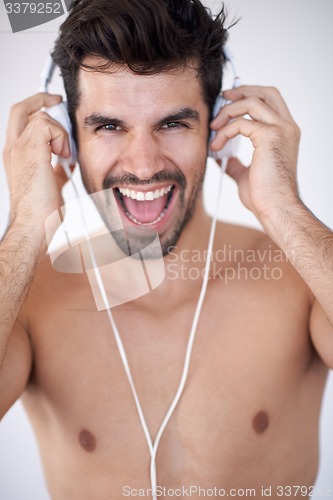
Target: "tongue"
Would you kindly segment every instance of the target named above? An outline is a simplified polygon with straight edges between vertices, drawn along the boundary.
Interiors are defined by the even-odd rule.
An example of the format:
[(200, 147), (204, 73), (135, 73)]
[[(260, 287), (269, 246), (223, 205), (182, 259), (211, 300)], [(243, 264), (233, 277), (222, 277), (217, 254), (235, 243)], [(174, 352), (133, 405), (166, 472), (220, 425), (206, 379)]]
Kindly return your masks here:
[(136, 220), (142, 223), (149, 223), (153, 222), (158, 219), (167, 204), (168, 194), (167, 194), (162, 197), (151, 201), (140, 201), (134, 200), (128, 197), (123, 197), (123, 201), (126, 209)]

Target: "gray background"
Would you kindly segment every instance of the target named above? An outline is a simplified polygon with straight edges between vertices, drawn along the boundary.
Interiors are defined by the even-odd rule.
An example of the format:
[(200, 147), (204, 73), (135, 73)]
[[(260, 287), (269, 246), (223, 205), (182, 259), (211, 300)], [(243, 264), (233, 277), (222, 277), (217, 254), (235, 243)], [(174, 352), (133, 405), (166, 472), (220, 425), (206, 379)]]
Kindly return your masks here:
[[(309, 0), (228, 0), (227, 5), (232, 15), (243, 17), (240, 23), (232, 29), (230, 43), (245, 83), (277, 86), (281, 91), (302, 131), (299, 165), (299, 182), (304, 201), (323, 222), (333, 229), (332, 190), (332, 157), (333, 129), (332, 125), (333, 105), (332, 87), (333, 63), (331, 52), (333, 45), (333, 31), (331, 27), (333, 16), (333, 0), (319, 0), (315, 3)], [(1, 100), (0, 145), (2, 150), (8, 113), (10, 105), (36, 92), (39, 86), (39, 76), (44, 60), (54, 41), (58, 25), (64, 17), (29, 31), (13, 34), (2, 3), (0, 3), (0, 36)], [(16, 403), (4, 418), (0, 427), (0, 500), (45, 500), (49, 498), (45, 488), (37, 449), (31, 429), (20, 403)], [(331, 375), (325, 393), (320, 431), (321, 461), (317, 485), (323, 487), (331, 487), (333, 492), (333, 383)], [(226, 177), (220, 216), (226, 220), (258, 227), (257, 220), (240, 204), (234, 182)], [(8, 195), (3, 170), (0, 166), (0, 235), (5, 228), (8, 211)], [(214, 202), (217, 170), (212, 164), (208, 171), (205, 187), (205, 196), (208, 210), (212, 211)], [(240, 156), (245, 161), (249, 161), (250, 151), (248, 144), (244, 141)], [(213, 7), (216, 1), (208, 3)], [(58, 84), (53, 89), (59, 91)]]

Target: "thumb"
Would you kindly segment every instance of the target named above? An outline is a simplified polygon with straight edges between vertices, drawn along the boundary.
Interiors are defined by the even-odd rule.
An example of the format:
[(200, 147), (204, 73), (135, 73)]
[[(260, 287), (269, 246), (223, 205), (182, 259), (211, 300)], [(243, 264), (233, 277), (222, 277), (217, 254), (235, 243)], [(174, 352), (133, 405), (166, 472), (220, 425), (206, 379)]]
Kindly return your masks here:
[(238, 184), (240, 180), (243, 175), (247, 170), (247, 168), (240, 162), (238, 158), (234, 157), (231, 157), (228, 161), (226, 171), (229, 176), (234, 179), (237, 184)]
[[(63, 164), (57, 163), (54, 168), (54, 174), (56, 178), (57, 185), (59, 190), (61, 190), (69, 179), (62, 165)], [(75, 167), (75, 165), (70, 165), (70, 169), (72, 173)]]

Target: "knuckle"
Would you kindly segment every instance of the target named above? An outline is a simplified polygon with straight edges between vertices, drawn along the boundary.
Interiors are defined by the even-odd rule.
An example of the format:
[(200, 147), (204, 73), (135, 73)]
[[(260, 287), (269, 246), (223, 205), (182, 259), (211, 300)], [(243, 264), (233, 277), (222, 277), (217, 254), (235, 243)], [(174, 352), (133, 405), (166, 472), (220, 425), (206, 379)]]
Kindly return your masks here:
[(287, 137), (295, 141), (296, 142), (298, 142), (300, 138), (300, 131), (299, 127), (295, 124), (287, 123), (284, 128), (285, 132)]
[(30, 123), (34, 124), (35, 125), (41, 125), (39, 124), (45, 123), (48, 117), (47, 113), (46, 113), (43, 111), (39, 110), (30, 116)]
[(284, 127), (284, 129), (286, 136), (290, 136), (294, 135), (295, 130), (292, 124), (288, 123), (285, 123), (283, 129)]
[(254, 96), (250, 96), (248, 99), (249, 106), (253, 108), (253, 107), (258, 105), (259, 103), (260, 105), (260, 99), (258, 97)]
[(272, 96), (277, 97), (281, 95), (279, 90), (277, 90), (279, 89), (273, 86), (269, 86), (268, 88), (267, 86), (267, 90)]
[(296, 137), (298, 140), (299, 141), (300, 141), (302, 133), (300, 128), (295, 122), (295, 129)]
[(7, 154), (11, 161), (18, 153), (19, 149), (19, 146), (16, 142), (9, 150), (8, 148)]
[(47, 116), (48, 116), (46, 112), (41, 110), (39, 110), (31, 116), (35, 116), (38, 120), (39, 119), (43, 120), (47, 118)]
[(12, 115), (16, 115), (20, 113), (22, 108), (22, 104), (21, 102), (13, 104), (10, 108), (10, 114)]

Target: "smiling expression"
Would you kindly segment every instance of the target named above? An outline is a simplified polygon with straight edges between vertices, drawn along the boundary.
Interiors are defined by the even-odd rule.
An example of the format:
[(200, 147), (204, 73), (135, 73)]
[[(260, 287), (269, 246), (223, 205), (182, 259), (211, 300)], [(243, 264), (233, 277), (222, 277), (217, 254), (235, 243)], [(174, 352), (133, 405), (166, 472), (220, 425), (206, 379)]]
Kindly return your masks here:
[(164, 255), (169, 247), (175, 245), (187, 223), (195, 213), (206, 167), (209, 111), (203, 97), (202, 88), (195, 69), (188, 67), (153, 75), (139, 75), (122, 66), (113, 65), (108, 71), (100, 72), (80, 70), (79, 77), (80, 100), (76, 113), (80, 165), (83, 181), (88, 193), (105, 190), (105, 203), (98, 207), (106, 225), (112, 231), (112, 217), (109, 212), (108, 193), (112, 187), (125, 228), (131, 226), (141, 243), (154, 232), (158, 232)]

